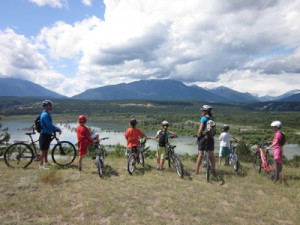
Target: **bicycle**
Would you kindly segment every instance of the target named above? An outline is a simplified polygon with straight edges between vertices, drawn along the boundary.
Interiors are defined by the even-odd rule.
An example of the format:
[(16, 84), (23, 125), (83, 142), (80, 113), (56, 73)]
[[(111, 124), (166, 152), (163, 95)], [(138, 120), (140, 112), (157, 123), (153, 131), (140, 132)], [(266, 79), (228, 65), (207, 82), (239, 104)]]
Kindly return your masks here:
[(232, 144), (233, 142), (234, 141), (230, 141), (230, 153), (229, 157), (226, 158), (226, 165), (232, 165), (234, 169), (235, 172), (238, 172), (240, 165), (240, 164), (238, 160), (238, 155), (237, 155), (235, 150), (236, 148), (237, 147)]
[[(183, 169), (183, 165), (180, 158), (179, 157), (175, 152), (176, 145), (171, 145), (169, 142), (166, 144), (167, 148), (167, 156), (166, 160), (168, 160), (168, 167), (171, 168), (172, 166), (172, 164), (175, 168), (177, 173), (180, 178), (183, 178), (184, 174)], [(170, 139), (177, 138), (178, 137), (172, 136), (169, 137)]]
[[(37, 134), (32, 126), (32, 132), (26, 133), (24, 134), (29, 136), (30, 140), (30, 144), (28, 144), (23, 141), (18, 141), (11, 145), (5, 150), (4, 155), (4, 161), (8, 167), (17, 168), (26, 168), (31, 164), (33, 160), (39, 161), (40, 156), (37, 152), (36, 148), (35, 143), (39, 141), (39, 140), (34, 141), (32, 135)], [(76, 149), (74, 145), (70, 142), (66, 141), (60, 141), (58, 137), (56, 136), (56, 132), (54, 132), (51, 138), (51, 141), (54, 140), (57, 142), (52, 149), (51, 155), (53, 162), (61, 166), (67, 166), (71, 164), (75, 160), (76, 154)]]
[(94, 140), (93, 149), (97, 152), (96, 161), (96, 165), (98, 170), (98, 174), (102, 179), (103, 175), (104, 161), (104, 155), (105, 157), (103, 150), (103, 145), (99, 144), (104, 140), (109, 139), (109, 137), (104, 137), (106, 138), (100, 138), (99, 140), (95, 141)]
[[(258, 173), (261, 173), (262, 167), (272, 181), (276, 182), (278, 178), (278, 166), (276, 162), (275, 162), (273, 158), (269, 158), (270, 154), (269, 151), (269, 147), (265, 147), (269, 145), (268, 143), (262, 142), (263, 143), (258, 143), (258, 148), (256, 152), (254, 154), (252, 159), (253, 167), (254, 169), (258, 170)], [(266, 153), (265, 155), (262, 149), (262, 148), (266, 148)]]
[(144, 151), (148, 150), (149, 148), (149, 146), (145, 148), (145, 147), (147, 140), (146, 138), (143, 138), (139, 139), (139, 146), (131, 148), (131, 152), (129, 156), (128, 157), (127, 169), (129, 174), (132, 175), (134, 171), (136, 168), (136, 164), (140, 164), (143, 168), (144, 166)]

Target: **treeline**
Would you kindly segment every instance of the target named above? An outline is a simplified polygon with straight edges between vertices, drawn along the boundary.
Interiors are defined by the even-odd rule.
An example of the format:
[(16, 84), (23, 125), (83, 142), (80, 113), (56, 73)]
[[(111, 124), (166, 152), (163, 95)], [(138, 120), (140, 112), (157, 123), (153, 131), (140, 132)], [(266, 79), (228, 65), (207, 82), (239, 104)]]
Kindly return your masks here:
[[(53, 115), (59, 118), (60, 122), (74, 122), (79, 114), (84, 114), (88, 116), (90, 121), (112, 121), (127, 124), (131, 117), (136, 117), (139, 122), (138, 126), (143, 130), (147, 132), (152, 131), (157, 131), (160, 127), (160, 123), (164, 120), (168, 120), (171, 124), (170, 129), (180, 135), (191, 136), (196, 134), (199, 125), (199, 121), (201, 114), (200, 109), (202, 105), (207, 103), (198, 101), (156, 101), (134, 100), (107, 101), (87, 100), (61, 99), (54, 99)], [(262, 106), (262, 103), (258, 105), (243, 105), (212, 103), (208, 103), (213, 106), (213, 115), (219, 128), (217, 135), (221, 132), (221, 124), (229, 124), (231, 133), (250, 143), (261, 141), (271, 140), (273, 136), (273, 132), (270, 128), (270, 123), (275, 120), (280, 120), (283, 124), (283, 130), (286, 134), (287, 138), (287, 143), (300, 143), (299, 133), (300, 131), (300, 115), (299, 111), (261, 111), (258, 106)], [(42, 109), (41, 104), (42, 99), (16, 98), (0, 97), (0, 113), (3, 115), (35, 115), (40, 113)]]

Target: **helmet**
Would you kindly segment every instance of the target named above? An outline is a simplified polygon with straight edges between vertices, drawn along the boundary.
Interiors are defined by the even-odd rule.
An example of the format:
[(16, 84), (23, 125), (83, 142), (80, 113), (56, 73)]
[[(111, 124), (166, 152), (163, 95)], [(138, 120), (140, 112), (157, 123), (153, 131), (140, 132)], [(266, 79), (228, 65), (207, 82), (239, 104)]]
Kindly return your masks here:
[(212, 107), (208, 105), (204, 105), (199, 109), (202, 111), (211, 111), (212, 109)]
[(135, 118), (131, 118), (133, 119), (130, 119), (130, 124), (131, 126), (135, 126), (137, 124), (137, 120)]
[(271, 127), (276, 127), (281, 128), (282, 127), (282, 123), (279, 121), (274, 121), (271, 123)]
[(86, 123), (87, 121), (87, 117), (84, 115), (79, 115), (78, 117), (78, 121), (82, 123)]
[(224, 124), (220, 127), (225, 131), (228, 131), (230, 127), (228, 125)]
[(210, 112), (212, 109), (213, 108), (209, 105), (204, 105), (201, 107), (204, 107), (208, 109)]
[(48, 106), (52, 106), (52, 101), (48, 100), (44, 100), (42, 103), (43, 108), (44, 107), (50, 105)]
[(169, 126), (169, 125), (168, 121), (164, 121), (160, 124), (163, 126)]

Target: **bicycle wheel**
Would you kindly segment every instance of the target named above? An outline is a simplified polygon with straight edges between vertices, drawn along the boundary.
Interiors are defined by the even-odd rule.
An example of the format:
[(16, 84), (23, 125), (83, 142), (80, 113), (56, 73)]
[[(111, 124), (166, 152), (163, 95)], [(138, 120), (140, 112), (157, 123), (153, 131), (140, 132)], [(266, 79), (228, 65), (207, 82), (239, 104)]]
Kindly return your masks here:
[(210, 176), (210, 167), (211, 167), (209, 158), (207, 152), (205, 153), (206, 163), (206, 178), (207, 182), (209, 182)]
[(176, 169), (176, 171), (179, 177), (182, 178), (183, 178), (184, 173), (183, 172), (183, 166), (181, 161), (179, 157), (175, 154), (174, 155), (174, 165)]
[(278, 166), (274, 159), (270, 158), (269, 160), (268, 158), (267, 164), (270, 169), (269, 175), (271, 180), (275, 182), (278, 180)]
[(96, 158), (96, 163), (98, 171), (99, 178), (100, 176), (102, 179), (103, 175), (103, 169), (102, 171), (103, 168), (102, 161), (100, 157), (98, 155)]
[(11, 145), (5, 150), (4, 155), (4, 160), (7, 166), (14, 168), (25, 168), (29, 165), (30, 165), (33, 160), (34, 156), (34, 154), (32, 148), (28, 145), (24, 143), (16, 143)]
[(128, 158), (128, 162), (127, 169), (130, 175), (132, 175), (133, 171), (134, 173), (136, 161), (135, 159), (135, 155), (134, 154), (130, 154)]
[(65, 166), (69, 165), (75, 160), (76, 154), (76, 149), (74, 145), (70, 142), (66, 141), (62, 141), (58, 143), (57, 143), (52, 150), (52, 158), (53, 162), (61, 166)]
[(255, 153), (252, 158), (252, 160), (253, 168), (258, 171), (259, 174), (261, 171), (262, 165), (261, 158), (259, 153)]
[(233, 160), (232, 159), (234, 171), (237, 172), (238, 172), (239, 168), (239, 163), (237, 154), (234, 153)]
[(171, 168), (171, 166), (173, 158), (173, 154), (171, 149), (168, 149), (168, 153), (167, 151), (168, 157), (168, 167)]
[(144, 167), (144, 163), (145, 165), (144, 161), (144, 157), (143, 152), (140, 152), (139, 155), (139, 162), (142, 167)]

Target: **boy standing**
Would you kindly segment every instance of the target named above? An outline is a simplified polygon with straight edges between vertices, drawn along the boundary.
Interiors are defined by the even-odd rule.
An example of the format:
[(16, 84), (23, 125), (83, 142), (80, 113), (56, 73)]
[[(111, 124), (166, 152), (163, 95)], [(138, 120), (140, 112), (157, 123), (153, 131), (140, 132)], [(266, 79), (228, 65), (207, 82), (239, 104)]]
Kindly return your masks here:
[(157, 159), (157, 170), (163, 170), (164, 168), (164, 164), (166, 151), (166, 147), (168, 142), (169, 137), (172, 136), (177, 137), (177, 136), (174, 132), (168, 131), (169, 124), (168, 121), (164, 121), (160, 124), (162, 125), (162, 129), (158, 131), (156, 137), (155, 135), (155, 139), (159, 139), (158, 144), (157, 155), (156, 153)]
[(130, 128), (128, 128), (124, 134), (125, 137), (127, 141), (126, 148), (126, 154), (128, 157), (134, 147), (136, 149), (139, 145), (139, 139), (140, 137), (144, 138), (143, 137), (147, 139), (147, 137), (140, 129), (136, 128), (137, 122), (138, 121), (134, 118), (133, 117), (130, 121)]

